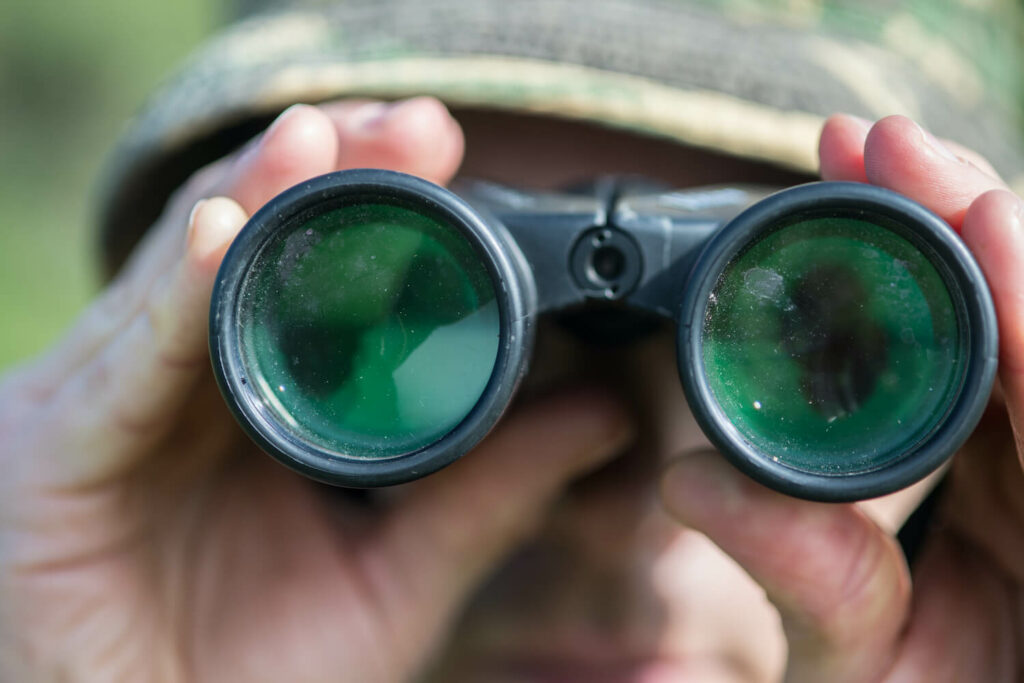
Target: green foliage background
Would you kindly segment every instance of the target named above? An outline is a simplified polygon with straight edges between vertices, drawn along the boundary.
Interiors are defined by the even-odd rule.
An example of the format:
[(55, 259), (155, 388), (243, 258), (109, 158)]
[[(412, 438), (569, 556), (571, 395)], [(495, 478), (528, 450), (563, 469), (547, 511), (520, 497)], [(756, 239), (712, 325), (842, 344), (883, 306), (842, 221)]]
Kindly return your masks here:
[(223, 20), (223, 1), (179, 0), (160, 2), (145, 0), (10, 0), (0, 3), (0, 285), (0, 371), (46, 347), (74, 318), (98, 287), (94, 242), (92, 192), (102, 164), (128, 119), (160, 81), (171, 74), (184, 55)]

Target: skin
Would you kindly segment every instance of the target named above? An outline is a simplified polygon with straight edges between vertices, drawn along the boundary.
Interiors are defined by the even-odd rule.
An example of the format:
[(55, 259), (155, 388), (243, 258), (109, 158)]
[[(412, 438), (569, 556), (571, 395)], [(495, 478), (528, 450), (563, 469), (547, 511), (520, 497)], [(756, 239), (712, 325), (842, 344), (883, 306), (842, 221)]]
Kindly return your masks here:
[[(1001, 325), (1000, 393), (952, 468), (943, 506), (912, 576), (891, 534), (908, 508), (899, 498), (872, 505), (825, 505), (790, 499), (750, 482), (710, 451), (681, 399), (664, 334), (642, 340), (585, 386), (555, 380), (531, 391), (473, 453), (440, 473), (390, 492), (374, 506), (358, 505), (285, 470), (257, 451), (238, 431), (213, 385), (205, 346), (207, 309), (216, 267), (247, 216), (278, 192), (307, 177), (362, 165), (395, 168), (444, 183), (455, 173), (463, 153), (463, 134), (439, 102), (422, 97), (390, 106), (366, 102), (293, 107), (243, 152), (201, 171), (181, 189), (121, 275), (52, 350), (6, 377), (0, 391), (0, 679), (19, 681), (405, 681), (423, 675), (446, 681), (881, 681), (1015, 681), (1021, 676), (1020, 586), (1024, 576), (1021, 434), (1024, 424), (1024, 246), (1021, 203), (980, 158), (936, 140), (902, 116), (871, 124), (841, 115), (828, 120), (821, 137), (822, 176), (879, 184), (912, 196), (948, 220), (977, 256), (993, 291)], [(569, 343), (553, 331), (547, 343), (556, 359)], [(609, 360), (602, 351), (586, 352), (579, 365)]]

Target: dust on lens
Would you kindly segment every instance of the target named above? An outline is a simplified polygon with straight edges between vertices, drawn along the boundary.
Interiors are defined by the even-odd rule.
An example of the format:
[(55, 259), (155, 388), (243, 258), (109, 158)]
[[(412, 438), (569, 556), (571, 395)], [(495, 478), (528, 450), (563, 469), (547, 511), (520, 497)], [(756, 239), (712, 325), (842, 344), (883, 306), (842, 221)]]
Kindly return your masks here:
[(954, 303), (940, 273), (926, 256), (908, 240), (879, 222), (840, 217), (821, 217), (799, 221), (773, 231), (741, 252), (723, 271), (711, 295), (703, 327), (703, 357), (710, 388), (720, 406), (745, 439), (774, 460), (797, 469), (819, 474), (846, 474), (870, 471), (896, 461), (930, 434), (944, 419), (964, 379), (967, 351)]
[(500, 314), (490, 273), (476, 248), (453, 226), (407, 208), (383, 204), (360, 204), (336, 209), (285, 230), (263, 249), (243, 283), (240, 312), (243, 359), (252, 382), (267, 408), (299, 438), (347, 458), (386, 458), (413, 452), (436, 442), (458, 425), (475, 406), (488, 384), (497, 359), (500, 334)]

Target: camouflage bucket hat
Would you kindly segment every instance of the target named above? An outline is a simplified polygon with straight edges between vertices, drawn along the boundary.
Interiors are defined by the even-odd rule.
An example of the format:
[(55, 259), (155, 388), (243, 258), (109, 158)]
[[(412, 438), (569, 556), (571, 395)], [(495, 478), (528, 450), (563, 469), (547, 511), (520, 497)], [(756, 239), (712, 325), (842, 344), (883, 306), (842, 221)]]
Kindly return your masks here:
[(347, 97), (395, 98), (430, 93), (454, 107), (479, 107), (560, 117), (625, 129), (808, 173), (816, 173), (816, 141), (824, 116), (840, 110), (872, 119), (895, 113), (911, 116), (938, 134), (951, 137), (985, 154), (1012, 185), (1024, 187), (1024, 145), (1020, 134), (1024, 5), (1014, 0), (578, 0), (292, 0), (282, 8), (246, 7), (248, 16), (209, 42), (142, 110), (117, 148), (102, 187), (99, 225), (107, 272), (114, 272), (159, 213), (171, 192), (194, 170), (239, 146), (289, 104)]

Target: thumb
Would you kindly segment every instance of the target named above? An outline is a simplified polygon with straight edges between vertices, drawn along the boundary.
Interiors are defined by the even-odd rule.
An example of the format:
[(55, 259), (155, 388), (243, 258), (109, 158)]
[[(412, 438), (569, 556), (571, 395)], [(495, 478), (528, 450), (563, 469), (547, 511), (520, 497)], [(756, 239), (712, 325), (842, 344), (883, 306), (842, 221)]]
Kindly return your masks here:
[(386, 518), (376, 536), (375, 571), (397, 584), (388, 593), (398, 598), (384, 609), (394, 608), (395, 623), (414, 625), (420, 633), (408, 635), (413, 657), (425, 651), (464, 598), (488, 572), (539, 525), (547, 508), (570, 480), (594, 468), (622, 450), (632, 438), (633, 427), (623, 407), (611, 397), (592, 389), (577, 389), (523, 407), (504, 419), (499, 428), (471, 453), (447, 469), (412, 486), (408, 496)]
[(715, 453), (697, 453), (681, 459), (666, 471), (662, 481), (662, 496), (667, 509), (683, 523), (703, 533), (741, 565), (763, 588), (780, 613), (789, 648), (786, 682), (793, 683), (806, 681), (853, 682), (878, 680), (894, 660), (908, 614), (910, 589), (908, 572), (898, 545), (855, 506), (817, 503), (787, 497), (747, 479)]

